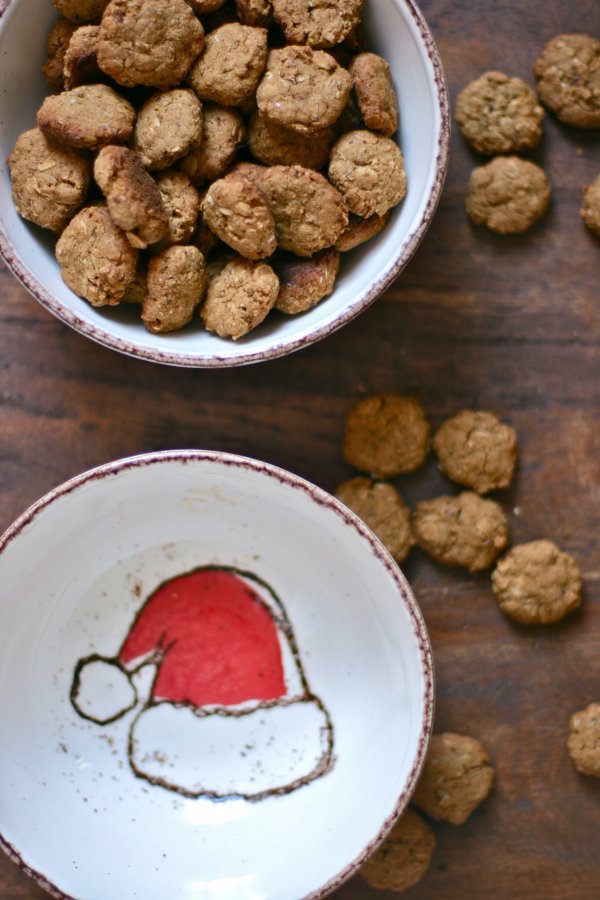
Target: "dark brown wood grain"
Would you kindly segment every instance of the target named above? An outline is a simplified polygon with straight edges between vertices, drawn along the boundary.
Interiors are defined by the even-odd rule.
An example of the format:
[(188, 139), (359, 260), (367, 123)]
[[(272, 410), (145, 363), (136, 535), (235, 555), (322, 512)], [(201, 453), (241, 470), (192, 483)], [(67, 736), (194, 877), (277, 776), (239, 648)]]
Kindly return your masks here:
[[(404, 568), (423, 610), (431, 634), (437, 673), (436, 729), (474, 734), (488, 747), (498, 774), (494, 793), (463, 827), (434, 824), (438, 845), (429, 874), (407, 896), (419, 900), (567, 900), (588, 900), (599, 895), (600, 783), (576, 774), (565, 750), (568, 715), (600, 697), (600, 241), (584, 228), (579, 217), (582, 186), (600, 173), (600, 133), (577, 131), (547, 117), (543, 145), (533, 156), (547, 169), (554, 188), (552, 210), (527, 236), (500, 238), (470, 226), (463, 208), (469, 170), (478, 161), (455, 132), (447, 184), (437, 216), (419, 252), (395, 285), (363, 316), (321, 344), (285, 359), (240, 370), (208, 372), (170, 369), (128, 359), (91, 343), (54, 319), (25, 292), (6, 269), (0, 269), (0, 531), (41, 494), (80, 471), (118, 457), (162, 448), (203, 447), (243, 453), (279, 464), (331, 490), (350, 473), (340, 456), (344, 413), (359, 398), (373, 392), (392, 391), (419, 396), (434, 426), (463, 407), (490, 409), (517, 427), (520, 451), (518, 476), (509, 491), (497, 495), (508, 515), (513, 542), (548, 536), (576, 557), (584, 574), (585, 598), (582, 610), (558, 627), (514, 627), (497, 610), (486, 575), (472, 576), (441, 568), (415, 550)], [(547, 38), (562, 31), (599, 31), (598, 0), (529, 0), (524, 4), (499, 0), (424, 0), (422, 7), (437, 40), (446, 69), (452, 99), (466, 82), (490, 67), (530, 78), (532, 63)], [(397, 481), (409, 503), (450, 489), (431, 459), (420, 473)], [(0, 862), (0, 898), (40, 898), (47, 896), (2, 855)], [(355, 878), (336, 893), (340, 900), (386, 897)]]

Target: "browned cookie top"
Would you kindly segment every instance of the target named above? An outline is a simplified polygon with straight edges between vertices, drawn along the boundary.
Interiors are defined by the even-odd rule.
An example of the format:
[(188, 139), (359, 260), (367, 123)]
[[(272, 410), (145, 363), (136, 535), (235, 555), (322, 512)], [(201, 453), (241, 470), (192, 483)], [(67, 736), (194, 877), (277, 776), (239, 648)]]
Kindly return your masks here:
[(485, 165), (473, 170), (470, 177), (466, 206), (469, 215), (475, 224), (484, 225), (490, 230), (500, 234), (515, 234), (525, 232), (542, 216), (549, 206), (551, 193), (550, 185), (544, 171), (534, 163), (514, 156), (502, 157), (495, 158)]
[(82, 24), (99, 21), (107, 5), (108, 0), (52, 0), (53, 4), (59, 11), (64, 16), (74, 24)]
[(586, 128), (600, 128), (600, 41), (586, 34), (559, 34), (547, 43), (535, 64), (534, 73), (538, 81), (537, 89), (541, 101), (563, 121), (574, 126)]
[(332, 47), (344, 40), (358, 24), (364, 0), (273, 0), (274, 15), (276, 20), (280, 25), (289, 43), (294, 44), (307, 45), (317, 48)]
[(46, 45), (47, 59), (42, 68), (43, 75), (54, 92), (61, 92), (64, 88), (64, 77), (63, 73), (64, 63), (64, 57), (72, 35), (76, 26), (65, 18), (60, 18), (53, 26), (48, 35)]
[(434, 833), (415, 811), (409, 808), (403, 814), (381, 845), (360, 869), (360, 875), (372, 888), (402, 892), (419, 882), (429, 867), (436, 843)]
[(360, 130), (347, 133), (338, 140), (332, 149), (329, 167), (329, 177), (343, 195), (351, 212), (363, 218), (376, 214), (381, 216), (403, 199), (407, 189), (407, 184), (403, 158), (400, 149), (394, 141), (382, 135), (366, 130)]
[(383, 134), (389, 137), (395, 133), (398, 127), (398, 105), (389, 65), (383, 58), (373, 53), (362, 53), (354, 57), (349, 67), (349, 71), (352, 78), (358, 104), (363, 121), (366, 128)]
[(216, 181), (210, 186), (204, 199), (202, 208), (204, 220), (210, 229), (225, 243), (245, 258), (257, 260), (273, 255), (276, 247), (275, 224), (264, 194), (249, 180), (241, 176), (231, 176)]
[(585, 709), (578, 711), (570, 718), (569, 727), (568, 750), (575, 766), (582, 774), (600, 777), (600, 703), (592, 703)]
[(168, 167), (176, 160), (184, 156), (194, 147), (201, 143), (203, 130), (203, 119), (201, 103), (192, 90), (175, 89), (170, 91), (158, 92), (148, 99), (141, 108), (138, 113), (133, 133), (133, 145), (147, 168), (151, 170), (163, 169)]
[(433, 819), (447, 821), (456, 825), (462, 824), (490, 793), (494, 778), (494, 770), (489, 763), (488, 755), (479, 741), (471, 737), (448, 732), (432, 736), (424, 768), (413, 797), (414, 804)]
[(70, 90), (81, 85), (101, 82), (106, 78), (97, 65), (97, 43), (99, 32), (99, 25), (89, 25), (78, 28), (72, 36), (64, 57), (64, 86), (66, 90)]
[(382, 215), (374, 214), (366, 218), (362, 218), (354, 215), (350, 215), (348, 225), (336, 243), (336, 249), (343, 252), (351, 250), (360, 245), (368, 241), (381, 232), (387, 223), (389, 216), (389, 212)]
[(309, 258), (298, 258), (292, 255), (282, 255), (274, 260), (273, 265), (280, 281), (280, 288), (275, 307), (284, 314), (293, 315), (304, 312), (312, 308), (333, 291), (340, 264), (340, 254), (331, 248), (320, 252)]
[(429, 428), (420, 403), (415, 398), (393, 395), (370, 396), (361, 401), (347, 413), (343, 451), (345, 460), (356, 468), (380, 478), (386, 478), (413, 471), (422, 465), (428, 450)]
[(299, 165), (307, 168), (320, 169), (327, 163), (331, 146), (335, 137), (335, 128), (331, 127), (311, 135), (309, 139), (298, 132), (267, 120), (257, 112), (251, 118), (248, 130), (249, 149), (254, 157), (267, 165)]
[(600, 175), (590, 184), (584, 188), (583, 203), (581, 210), (581, 216), (587, 227), (600, 236)]
[(234, 23), (225, 24), (211, 32), (206, 38), (203, 50), (189, 72), (187, 81), (201, 99), (215, 102), (227, 106), (241, 105), (254, 96), (259, 81), (267, 61), (267, 33), (265, 29)]
[(220, 336), (236, 340), (242, 337), (258, 326), (264, 319), (275, 303), (279, 287), (278, 279), (270, 266), (265, 263), (255, 262), (241, 258), (236, 258), (224, 264), (209, 282), (206, 299), (200, 311), (206, 329)]
[(206, 274), (204, 256), (195, 246), (172, 246), (157, 254), (151, 258), (148, 265), (147, 282), (147, 293), (143, 299), (142, 319), (149, 331), (156, 333), (165, 333), (180, 329), (190, 322), (206, 288)]
[(433, 448), (443, 471), (451, 480), (468, 487), (480, 494), (485, 494), (492, 490), (508, 487), (512, 479), (516, 461), (516, 433), (514, 429), (504, 424), (494, 414), (484, 411), (464, 410), (445, 421), (438, 430), (433, 441)]
[(410, 511), (395, 488), (391, 485), (383, 482), (376, 482), (364, 477), (356, 477), (339, 485), (335, 495), (354, 511), (376, 535), (400, 564), (406, 558), (411, 548), (415, 544), (410, 521)]
[(210, 181), (223, 176), (233, 162), (238, 150), (245, 140), (245, 129), (243, 119), (237, 110), (209, 104), (203, 106), (203, 137), (201, 143), (193, 148), (190, 153), (179, 161), (178, 165), (196, 186), (200, 186), (206, 181)]
[(46, 98), (37, 114), (37, 123), (46, 135), (58, 143), (79, 148), (96, 149), (111, 143), (127, 141), (132, 132), (135, 116), (135, 111), (131, 104), (107, 85), (85, 85)]

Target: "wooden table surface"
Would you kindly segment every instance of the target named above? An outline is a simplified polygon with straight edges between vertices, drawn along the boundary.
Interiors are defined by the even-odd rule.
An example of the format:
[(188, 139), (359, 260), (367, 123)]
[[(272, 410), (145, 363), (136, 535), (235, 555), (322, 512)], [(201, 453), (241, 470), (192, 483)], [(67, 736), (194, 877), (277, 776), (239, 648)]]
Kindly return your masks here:
[[(396, 284), (363, 316), (324, 342), (285, 359), (244, 369), (212, 372), (170, 369), (122, 357), (79, 336), (51, 316), (29, 296), (6, 269), (0, 269), (0, 532), (40, 495), (82, 470), (128, 454), (168, 448), (203, 447), (247, 454), (276, 463), (330, 490), (350, 474), (340, 455), (345, 410), (367, 393), (396, 392), (419, 397), (434, 426), (464, 407), (490, 409), (517, 427), (521, 460), (514, 485), (499, 497), (509, 518), (512, 542), (548, 537), (576, 556), (585, 579), (583, 609), (555, 627), (516, 628), (497, 611), (487, 575), (471, 576), (441, 568), (415, 550), (404, 568), (420, 603), (430, 631), (437, 670), (436, 729), (474, 734), (489, 748), (497, 773), (496, 789), (465, 826), (434, 825), (438, 844), (430, 872), (408, 895), (415, 900), (523, 900), (587, 900), (600, 896), (600, 782), (577, 775), (566, 753), (566, 726), (570, 713), (600, 698), (600, 557), (598, 531), (600, 500), (600, 243), (578, 218), (582, 186), (600, 172), (600, 134), (569, 129), (547, 116), (544, 143), (534, 156), (546, 169), (553, 184), (553, 210), (525, 237), (497, 237), (469, 225), (463, 203), (468, 173), (477, 160), (455, 132), (447, 183), (437, 216), (418, 253)], [(528, 0), (524, 5), (504, 0), (425, 0), (422, 7), (438, 42), (453, 99), (466, 82), (491, 67), (529, 78), (534, 59), (546, 40), (558, 32), (599, 31), (598, 0)], [(420, 473), (397, 481), (409, 503), (449, 490), (432, 459)], [(0, 898), (41, 898), (47, 895), (0, 854)], [(340, 900), (386, 896), (355, 878), (336, 893)]]

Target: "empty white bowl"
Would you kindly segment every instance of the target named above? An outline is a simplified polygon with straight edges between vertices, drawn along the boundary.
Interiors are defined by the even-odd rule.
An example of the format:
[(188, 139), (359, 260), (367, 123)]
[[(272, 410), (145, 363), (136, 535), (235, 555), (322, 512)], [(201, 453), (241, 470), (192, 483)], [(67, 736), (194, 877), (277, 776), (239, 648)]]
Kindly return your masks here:
[[(0, 253), (27, 289), (49, 310), (73, 328), (100, 343), (127, 354), (161, 363), (195, 367), (234, 366), (278, 357), (322, 339), (365, 310), (400, 273), (414, 253), (432, 219), (441, 192), (447, 163), (449, 129), (447, 94), (438, 53), (424, 19), (411, 0), (366, 0), (365, 17), (370, 47), (389, 61), (399, 98), (400, 112), (399, 142), (405, 157), (409, 189), (405, 200), (394, 210), (388, 226), (378, 237), (344, 257), (342, 271), (333, 294), (307, 313), (290, 317), (273, 313), (258, 329), (237, 342), (226, 341), (202, 330), (199, 322), (179, 332), (156, 336), (147, 331), (139, 318), (139, 311), (124, 304), (115, 309), (96, 309), (70, 291), (62, 281), (49, 236), (19, 217), (10, 199), (10, 179), (5, 165), (0, 172)], [(35, 125), (35, 114), (48, 90), (41, 73), (46, 35), (57, 14), (49, 0), (0, 0), (0, 157), (5, 160), (20, 133)]]
[(216, 452), (174, 451), (127, 458), (80, 475), (39, 500), (0, 538), (0, 844), (20, 866), (57, 897), (160, 900), (199, 897), (209, 900), (295, 900), (326, 895), (359, 867), (407, 805), (424, 759), (432, 721), (433, 679), (429, 642), (421, 614), (399, 569), (370, 531), (337, 500), (302, 479), (267, 464)]

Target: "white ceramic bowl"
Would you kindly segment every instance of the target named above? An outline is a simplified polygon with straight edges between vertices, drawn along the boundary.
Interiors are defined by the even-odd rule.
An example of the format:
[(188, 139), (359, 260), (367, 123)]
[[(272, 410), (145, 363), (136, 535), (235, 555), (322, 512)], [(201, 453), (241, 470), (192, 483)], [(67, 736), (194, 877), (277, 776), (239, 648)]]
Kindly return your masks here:
[[(370, 46), (389, 60), (398, 94), (401, 116), (399, 137), (408, 175), (408, 194), (381, 235), (344, 258), (342, 273), (333, 294), (309, 312), (292, 318), (273, 313), (260, 327), (239, 342), (224, 341), (198, 327), (162, 336), (148, 333), (140, 321), (138, 311), (125, 306), (110, 310), (96, 309), (70, 291), (62, 281), (48, 236), (19, 218), (10, 200), (10, 185), (7, 167), (2, 168), (0, 186), (0, 250), (9, 266), (26, 287), (47, 309), (77, 330), (100, 343), (127, 354), (167, 364), (202, 367), (239, 365), (279, 357), (327, 336), (367, 308), (405, 267), (421, 240), (433, 216), (441, 192), (447, 164), (448, 140), (448, 109), (445, 85), (438, 53), (424, 19), (411, 0), (366, 0), (366, 21)], [(4, 161), (21, 132), (35, 125), (35, 113), (48, 89), (41, 75), (45, 37), (56, 14), (49, 0), (0, 0), (0, 156)]]
[[(291, 900), (324, 896), (351, 875), (384, 836), (408, 802), (426, 753), (433, 712), (433, 671), (428, 638), (420, 612), (399, 569), (375, 537), (349, 510), (322, 490), (278, 468), (241, 457), (205, 451), (173, 451), (125, 459), (85, 473), (54, 490), (31, 507), (0, 539), (0, 846), (51, 894), (90, 900), (116, 899)], [(273, 689), (273, 647), (284, 674), (285, 688)], [(263, 703), (248, 683), (260, 671)], [(247, 630), (245, 615), (260, 617)]]

